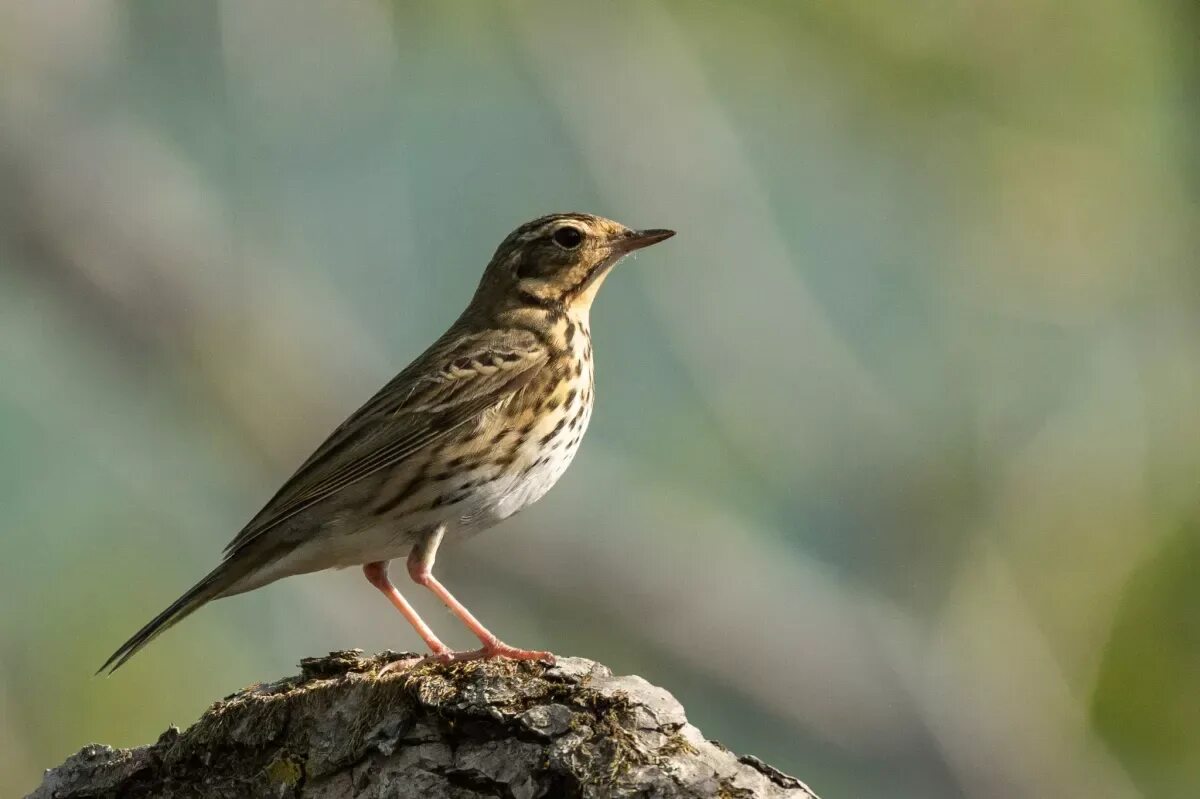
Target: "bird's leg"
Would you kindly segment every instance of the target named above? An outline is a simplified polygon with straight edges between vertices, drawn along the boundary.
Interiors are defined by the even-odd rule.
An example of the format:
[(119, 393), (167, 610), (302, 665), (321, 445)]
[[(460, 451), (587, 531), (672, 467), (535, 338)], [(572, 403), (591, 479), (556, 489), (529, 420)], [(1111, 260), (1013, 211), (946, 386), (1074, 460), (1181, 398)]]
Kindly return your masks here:
[(457, 600), (432, 574), (438, 548), (444, 534), (444, 528), (440, 526), (416, 544), (410, 553), (407, 562), (408, 572), (413, 581), (429, 589), (455, 614), (482, 643), (482, 648), (471, 652), (455, 653), (444, 659), (465, 660), (477, 658), (503, 657), (521, 660), (538, 660), (553, 664), (556, 660), (551, 652), (523, 650), (505, 644), (479, 622), (470, 611)]
[[(435, 656), (449, 656), (453, 652), (440, 641), (431, 629), (420, 617), (412, 606), (400, 593), (391, 582), (388, 576), (388, 563), (384, 560), (363, 565), (363, 572), (369, 582), (386, 596), (401, 613), (421, 637)], [(388, 664), (381, 672), (387, 671), (393, 664)]]

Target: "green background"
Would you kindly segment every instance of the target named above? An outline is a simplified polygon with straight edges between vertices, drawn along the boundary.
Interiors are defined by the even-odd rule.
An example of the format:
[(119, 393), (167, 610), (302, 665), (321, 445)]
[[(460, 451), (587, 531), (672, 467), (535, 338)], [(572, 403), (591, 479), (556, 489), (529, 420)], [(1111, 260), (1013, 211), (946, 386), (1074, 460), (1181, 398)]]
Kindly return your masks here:
[[(308, 576), (206, 607), (107, 680), (91, 673), (118, 644), (213, 565), (222, 546), (333, 426), (426, 345), (462, 308), (495, 244), (519, 222), (550, 211), (583, 210), (680, 235), (618, 268), (593, 310), (599, 401), (585, 447), (561, 483), (541, 504), (439, 560), (444, 581), (511, 643), (591, 657), (671, 689), (707, 735), (799, 775), (825, 797), (1195, 797), (1200, 791), (1200, 13), (1194, 3), (1135, 0), (660, 2), (104, 2), (3, 0), (0, 28), (0, 794), (20, 794), (83, 743), (142, 744), (243, 685), (292, 673), (299, 658), (343, 647), (415, 649), (420, 641), (354, 570)], [(428, 595), (407, 591), (437, 630), (459, 647), (471, 639)]]

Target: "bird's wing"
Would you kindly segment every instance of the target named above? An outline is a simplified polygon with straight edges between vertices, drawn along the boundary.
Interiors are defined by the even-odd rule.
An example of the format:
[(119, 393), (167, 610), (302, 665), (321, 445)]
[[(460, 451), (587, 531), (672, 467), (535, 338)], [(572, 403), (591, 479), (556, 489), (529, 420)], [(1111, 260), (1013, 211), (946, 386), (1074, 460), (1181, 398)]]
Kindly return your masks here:
[(526, 383), (549, 358), (545, 346), (530, 331), (514, 330), (503, 333), (474, 334), (439, 341), (351, 416), (315, 451), (267, 504), (225, 548), (227, 559), (270, 529), (371, 474), (394, 465), (481, 416), (485, 411), (509, 398)]

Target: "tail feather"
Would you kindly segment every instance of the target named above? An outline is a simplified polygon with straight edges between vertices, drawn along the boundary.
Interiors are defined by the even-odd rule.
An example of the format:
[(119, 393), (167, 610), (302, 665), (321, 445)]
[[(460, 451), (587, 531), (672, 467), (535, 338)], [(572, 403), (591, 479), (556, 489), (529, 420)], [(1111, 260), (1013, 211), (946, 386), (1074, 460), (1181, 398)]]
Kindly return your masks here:
[(231, 567), (231, 563), (227, 561), (219, 566), (138, 631), (115, 652), (109, 657), (96, 673), (100, 674), (106, 670), (111, 674), (160, 634), (211, 600), (219, 597), (241, 577), (244, 570)]

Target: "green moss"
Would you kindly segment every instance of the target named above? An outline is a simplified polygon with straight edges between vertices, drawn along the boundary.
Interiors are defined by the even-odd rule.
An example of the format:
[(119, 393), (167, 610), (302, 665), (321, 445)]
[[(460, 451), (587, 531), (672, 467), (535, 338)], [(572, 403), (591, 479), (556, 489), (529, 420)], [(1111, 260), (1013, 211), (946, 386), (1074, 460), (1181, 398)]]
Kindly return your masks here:
[(690, 743), (680, 733), (674, 732), (656, 753), (659, 758), (666, 759), (685, 754), (690, 755), (697, 754), (699, 750)]
[(272, 784), (281, 785), (291, 788), (301, 781), (303, 777), (303, 765), (287, 754), (272, 761), (264, 770), (268, 779)]

